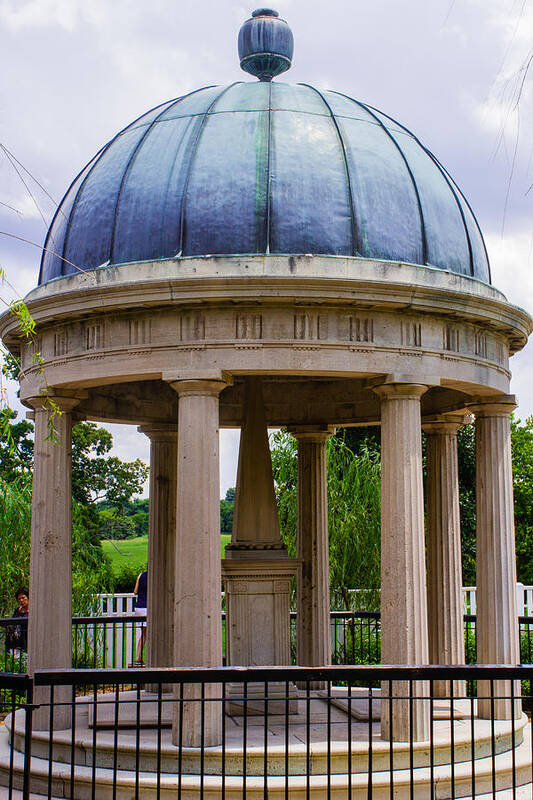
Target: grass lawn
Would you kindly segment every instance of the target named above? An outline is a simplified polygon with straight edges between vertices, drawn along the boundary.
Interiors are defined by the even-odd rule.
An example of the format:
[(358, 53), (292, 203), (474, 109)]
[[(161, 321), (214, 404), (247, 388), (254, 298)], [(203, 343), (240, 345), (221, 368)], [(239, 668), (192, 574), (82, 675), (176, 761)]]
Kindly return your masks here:
[[(123, 540), (103, 540), (102, 544), (104, 552), (111, 560), (113, 572), (117, 575), (123, 566), (134, 566), (140, 570), (145, 567), (147, 559), (148, 549), (148, 536), (138, 537), (138, 538)], [(228, 533), (221, 535), (221, 554), (224, 558), (225, 545), (229, 543), (231, 537)]]

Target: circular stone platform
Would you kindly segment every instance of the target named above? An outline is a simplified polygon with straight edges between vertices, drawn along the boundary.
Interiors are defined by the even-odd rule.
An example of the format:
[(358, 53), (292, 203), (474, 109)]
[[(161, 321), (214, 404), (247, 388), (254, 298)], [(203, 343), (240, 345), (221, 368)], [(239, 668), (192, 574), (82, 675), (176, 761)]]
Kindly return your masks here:
[[(247, 718), (226, 716), (224, 757), (221, 747), (180, 749), (172, 744), (169, 727), (163, 728), (159, 738), (151, 717), (158, 704), (153, 695), (141, 694), (140, 732), (131, 727), (137, 715), (136, 692), (121, 692), (119, 698), (122, 716), (116, 733), (107, 726), (115, 713), (115, 694), (99, 695), (97, 717), (101, 721), (95, 732), (92, 724), (93, 697), (78, 698), (74, 742), (70, 729), (53, 734), (52, 793), (58, 797), (69, 796), (71, 761), (75, 762), (75, 799), (91, 798), (94, 744), (96, 737), (95, 795), (102, 800), (112, 799), (114, 780), (117, 784), (116, 798), (131, 798), (135, 786), (137, 757), (139, 765), (139, 789), (142, 800), (157, 796), (158, 762), (161, 798), (174, 797), (181, 783), (182, 798), (221, 797), (223, 784), (227, 800), (241, 798), (245, 781), (247, 798), (263, 798), (266, 784), (269, 799), (284, 799), (287, 785), (289, 798), (306, 798), (308, 780), (311, 798), (323, 798), (330, 782), (331, 798), (345, 798), (350, 784), (353, 798), (367, 798), (369, 768), (372, 772), (373, 798), (390, 798), (391, 757), (395, 798), (410, 797), (411, 772), (416, 797), (427, 797), (431, 783), (430, 742), (402, 743), (382, 741), (378, 722), (356, 721), (353, 716), (363, 714), (369, 703), (365, 690), (355, 691), (351, 704), (351, 720), (347, 712), (314, 692), (309, 702), (300, 699), (298, 713), (290, 716), (287, 734), (285, 715), (252, 716)], [(476, 794), (491, 791), (493, 760), (498, 789), (512, 786), (513, 744), (517, 786), (531, 780), (531, 727), (524, 715), (512, 725), (510, 721), (495, 721), (493, 731), (490, 720), (474, 719), (474, 743), (471, 737), (470, 700), (454, 702), (453, 737), (448, 703), (435, 700), (435, 721), (433, 731), (433, 780), (440, 798), (451, 797), (452, 749), (455, 797), (469, 797), (472, 793), (472, 764), (474, 760)], [(32, 738), (32, 791), (48, 793), (49, 734), (35, 731)], [(24, 711), (17, 712), (15, 739), (15, 785), (20, 785), (23, 763)], [(5, 784), (9, 767), (9, 739), (13, 726), (9, 718), (0, 738), (0, 781)], [(168, 726), (172, 697), (165, 694), (161, 706), (161, 718)], [(243, 761), (243, 741), (246, 745), (246, 765)], [(496, 752), (492, 757), (492, 735)], [(309, 712), (312, 724), (306, 725)]]

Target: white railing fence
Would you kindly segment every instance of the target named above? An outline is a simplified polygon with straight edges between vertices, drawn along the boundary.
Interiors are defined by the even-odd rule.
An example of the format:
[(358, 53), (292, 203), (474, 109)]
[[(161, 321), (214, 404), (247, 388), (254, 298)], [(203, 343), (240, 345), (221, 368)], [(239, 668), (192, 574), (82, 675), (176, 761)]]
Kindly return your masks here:
[[(98, 602), (95, 609), (94, 616), (122, 616), (134, 614), (135, 598), (134, 593), (118, 593), (116, 594), (97, 594)], [(525, 585), (517, 582), (517, 608), (518, 616), (533, 616), (533, 585)], [(463, 600), (463, 614), (476, 614), (476, 586), (467, 586), (462, 588)], [(354, 595), (368, 590), (352, 590)]]
[[(106, 625), (106, 631), (104, 640), (101, 646), (105, 651), (105, 663), (109, 665), (115, 665), (123, 667), (134, 661), (138, 641), (142, 633), (141, 625), (130, 622), (122, 625)], [(98, 595), (94, 615), (108, 617), (127, 617), (134, 614), (136, 594), (132, 593), (107, 593)]]
[[(110, 625), (106, 641), (107, 658), (105, 663), (114, 663), (118, 653), (124, 654), (123, 658), (133, 660), (135, 653), (137, 642), (141, 634), (141, 627), (132, 623), (117, 626)], [(124, 617), (134, 615), (135, 597), (134, 593), (120, 593), (114, 594), (109, 593), (96, 595), (98, 600), (95, 609), (95, 616)], [(518, 616), (533, 616), (533, 586), (517, 583), (517, 608)], [(462, 588), (463, 600), (463, 613), (476, 615), (476, 586), (468, 586)], [(367, 590), (353, 590), (354, 595), (365, 592)]]

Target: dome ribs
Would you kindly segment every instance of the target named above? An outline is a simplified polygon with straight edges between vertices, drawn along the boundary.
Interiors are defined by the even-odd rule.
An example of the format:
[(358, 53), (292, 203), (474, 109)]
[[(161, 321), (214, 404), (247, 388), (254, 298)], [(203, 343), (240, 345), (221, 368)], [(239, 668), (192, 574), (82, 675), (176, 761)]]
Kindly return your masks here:
[[(492, 283), (490, 263), (484, 238), (476, 216), (468, 200), (459, 187), (454, 179), (444, 165), (437, 159), (441, 171), (447, 176), (449, 183), (455, 187), (456, 196), (461, 198), (469, 212), (472, 218), (472, 222), (476, 229), (479, 235), (485, 257), (488, 274), (488, 283)], [(473, 249), (470, 232), (468, 225), (465, 220), (468, 231), (472, 252), (472, 276), (479, 278), (479, 275), (476, 274), (477, 268), (474, 257)], [(420, 145), (431, 155), (431, 151), (427, 150), (424, 145)]]
[(200, 140), (208, 118), (212, 110), (223, 95), (231, 88), (241, 82), (237, 81), (221, 89), (221, 90), (211, 102), (203, 114), (201, 122), (197, 130), (194, 142), (193, 143), (186, 176), (184, 183), (182, 197), (180, 212), (180, 221), (179, 248), (176, 257), (183, 255), (187, 194), (192, 171)]
[(355, 256), (362, 254), (362, 243), (358, 234), (358, 230), (355, 215), (355, 197), (353, 191), (344, 140), (337, 121), (330, 105), (321, 91), (311, 85), (304, 83), (299, 84), (311, 89), (319, 96), (326, 107), (335, 129), (341, 149), (346, 177), (349, 197), (350, 215), (352, 242), (350, 255)]
[[(457, 194), (459, 190), (455, 183), (451, 179), (451, 177), (437, 158), (420, 140), (420, 139), (402, 124), (397, 121), (384, 112), (380, 112), (381, 114), (403, 130), (417, 142), (421, 148), (433, 162), (440, 172), (451, 191), (459, 211), (464, 226), (469, 255), (470, 277), (475, 275), (472, 244), (467, 224), (461, 204)], [(466, 204), (468, 204), (463, 195)]]
[[(79, 186), (72, 206), (69, 215), (63, 246), (61, 257), (61, 270), (60, 275), (64, 275), (63, 268), (63, 264), (66, 258), (69, 235), (74, 214), (83, 190), (100, 159), (118, 139), (121, 135), (135, 126), (142, 118), (146, 116), (147, 112), (144, 112), (130, 124), (116, 134), (108, 143), (103, 146), (90, 163), (91, 167), (83, 179)], [(165, 105), (165, 109), (174, 103), (176, 99), (170, 101), (166, 101), (155, 107), (152, 111), (161, 108)], [(96, 268), (93, 266), (88, 266), (86, 271)], [(61, 203), (58, 209), (60, 211)], [(84, 172), (82, 170), (80, 175)]]
[(200, 88), (177, 98), (169, 103), (167, 103), (160, 113), (156, 115), (138, 141), (130, 157), (123, 173), (114, 209), (112, 230), (110, 239), (109, 250), (109, 261), (114, 264), (114, 257), (116, 228), (118, 212), (124, 186), (138, 153), (144, 142), (164, 114), (171, 110), (186, 98), (203, 91), (206, 87)]
[(272, 208), (271, 209), (272, 197), (271, 164), (272, 136), (272, 82), (269, 82), (268, 124), (268, 137), (267, 160), (267, 176), (266, 199), (266, 214), (265, 237), (265, 245), (266, 253), (270, 255), (271, 245), (270, 239)]
[(296, 255), (301, 254), (331, 255), (426, 265), (490, 282), (490, 268), (482, 232), (469, 204), (445, 166), (405, 127), (377, 109), (341, 93), (304, 84), (234, 82), (224, 86), (207, 86), (159, 105), (137, 118), (103, 146), (77, 175), (55, 211), (40, 260), (39, 283), (104, 266), (190, 257), (266, 254)]
[(373, 118), (391, 141), (399, 153), (410, 177), (417, 201), (420, 221), (422, 252), (422, 259), (424, 264), (427, 264), (427, 237), (423, 210), (420, 196), (417, 184), (407, 158), (401, 147), (386, 127), (375, 113), (373, 109), (360, 101), (355, 100), (340, 92), (334, 92), (350, 100), (363, 109)]

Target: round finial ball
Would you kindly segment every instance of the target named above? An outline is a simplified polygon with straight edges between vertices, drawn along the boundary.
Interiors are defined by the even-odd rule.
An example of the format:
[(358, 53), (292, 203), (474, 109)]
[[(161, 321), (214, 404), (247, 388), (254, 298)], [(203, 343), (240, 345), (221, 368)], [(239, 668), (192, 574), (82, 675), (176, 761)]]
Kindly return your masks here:
[(271, 81), (273, 77), (282, 73), (290, 68), (293, 54), (294, 46), (293, 34), (286, 21), (280, 18), (277, 11), (266, 8), (260, 8), (252, 13), (252, 17), (243, 24), (239, 32), (238, 41), (238, 48), (241, 68), (245, 71), (256, 76), (262, 81)]

